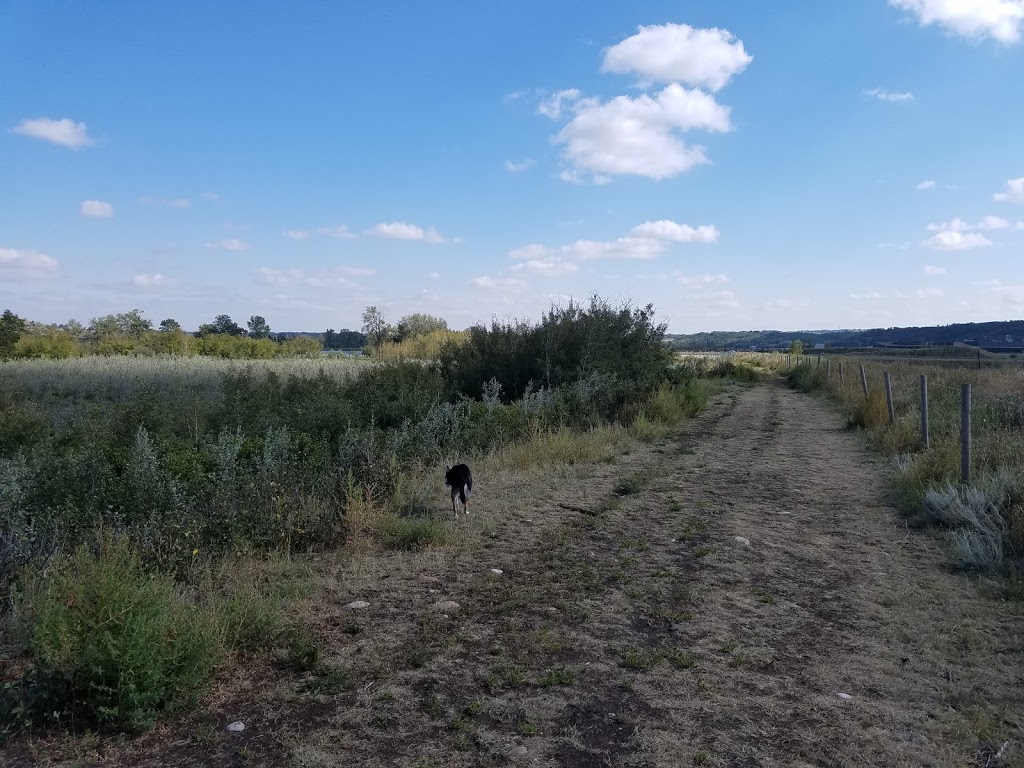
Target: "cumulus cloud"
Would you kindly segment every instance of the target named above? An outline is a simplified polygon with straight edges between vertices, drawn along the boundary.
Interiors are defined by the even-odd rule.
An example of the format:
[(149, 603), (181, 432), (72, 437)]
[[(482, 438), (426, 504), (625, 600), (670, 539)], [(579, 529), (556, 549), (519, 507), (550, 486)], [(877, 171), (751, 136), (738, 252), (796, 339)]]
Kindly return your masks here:
[(923, 268), (924, 273), (930, 276), (940, 276), (944, 275), (948, 272), (945, 267), (928, 265)]
[(167, 279), (162, 274), (156, 273), (144, 273), (134, 275), (131, 281), (134, 286), (141, 288), (154, 288), (167, 284)]
[(85, 200), (80, 205), (80, 213), (82, 216), (96, 218), (108, 218), (113, 216), (113, 208), (111, 203), (95, 200)]
[(541, 100), (538, 113), (557, 120), (567, 113), (571, 118), (551, 140), (560, 147), (564, 166), (558, 176), (568, 182), (608, 183), (614, 175), (638, 175), (656, 179), (669, 178), (710, 162), (702, 146), (685, 142), (682, 135), (693, 130), (731, 132), (730, 108), (718, 103), (712, 93), (725, 86), (731, 78), (743, 70), (752, 59), (729, 31), (718, 29), (697, 29), (684, 24), (641, 26), (636, 34), (605, 50), (602, 71), (639, 75), (644, 90), (652, 83), (664, 84), (660, 91), (634, 96), (621, 95), (607, 100), (596, 97), (584, 98), (578, 89), (561, 90)]
[(715, 226), (701, 226), (696, 228), (669, 220), (659, 220), (657, 221), (649, 221), (635, 227), (631, 231), (631, 235), (659, 240), (666, 240), (676, 242), (716, 243), (719, 237), (719, 233)]
[(367, 234), (378, 238), (419, 241), (436, 244), (448, 242), (435, 228), (431, 227), (425, 229), (416, 225), (400, 222), (380, 223), (367, 230)]
[(50, 142), (73, 149), (94, 145), (95, 141), (89, 137), (86, 124), (66, 118), (55, 120), (47, 118), (25, 119), (10, 130), (14, 133)]
[(959, 251), (970, 250), (992, 246), (993, 242), (985, 236), (975, 232), (966, 232), (962, 230), (949, 229), (939, 232), (921, 243), (926, 247), (948, 251)]
[(984, 216), (977, 226), (978, 229), (987, 230), (991, 230), (1006, 229), (1012, 226), (1008, 220), (995, 216)]
[(520, 263), (511, 268), (511, 272), (524, 272), (542, 276), (558, 276), (577, 271), (579, 263), (599, 259), (645, 260), (654, 258), (668, 250), (673, 243), (693, 243), (712, 244), (717, 243), (719, 235), (717, 228), (709, 225), (694, 227), (669, 220), (647, 221), (633, 228), (628, 235), (613, 240), (601, 241), (581, 239), (569, 244), (555, 247), (534, 243), (509, 251), (509, 258)]
[(561, 115), (565, 105), (574, 103), (580, 99), (582, 93), (577, 89), (567, 89), (556, 92), (542, 99), (537, 109), (538, 113), (552, 119), (558, 119)]
[(238, 252), (247, 250), (251, 248), (251, 244), (245, 241), (234, 238), (221, 240), (216, 242), (206, 242), (206, 248), (217, 248), (225, 250)]
[(955, 218), (948, 222), (928, 224), (927, 229), (931, 231), (941, 232), (945, 231), (956, 232), (968, 232), (980, 230), (1000, 230), (1020, 227), (1020, 222), (1016, 225), (1005, 219), (997, 216), (988, 215), (981, 218), (978, 223), (972, 224), (959, 218)]
[(311, 237), (311, 233), (306, 230), (289, 230), (282, 233), (283, 236), (293, 240), (306, 240)]
[(1024, 203), (1024, 177), (1008, 180), (1004, 191), (993, 195), (994, 200), (999, 201), (1017, 203)]
[(890, 5), (909, 12), (914, 15), (922, 26), (937, 25), (954, 34), (967, 38), (976, 39), (990, 37), (1004, 44), (1016, 43), (1020, 40), (1022, 22), (1024, 22), (1024, 0), (889, 0)]
[(930, 180), (925, 180), (917, 184), (916, 188), (920, 190), (929, 190), (935, 188), (936, 184), (936, 180), (932, 180), (928, 179)]
[(9, 275), (29, 276), (38, 277), (54, 274), (59, 269), (59, 261), (45, 254), (34, 251), (4, 248), (0, 248), (0, 272)]
[(669, 178), (709, 161), (702, 146), (685, 144), (680, 134), (693, 129), (702, 129), (714, 132), (731, 131), (730, 108), (720, 105), (710, 94), (673, 83), (652, 97), (646, 93), (637, 97), (620, 96), (604, 102), (596, 98), (581, 99), (573, 105), (574, 117), (552, 140), (563, 147), (563, 158), (572, 169), (602, 176), (613, 174), (632, 174), (657, 179)]
[(519, 162), (507, 161), (505, 163), (505, 169), (510, 173), (520, 173), (529, 169), (536, 163), (532, 158), (527, 158)]
[(717, 28), (702, 29), (683, 24), (668, 23), (663, 25), (640, 26), (636, 34), (605, 50), (602, 71), (621, 74), (636, 74), (647, 82), (670, 83), (684, 83), (717, 91), (726, 85), (733, 76), (743, 71), (753, 59), (745, 50), (742, 42), (726, 30)]
[(892, 92), (881, 88), (865, 89), (864, 94), (875, 98), (882, 101), (895, 102), (904, 102), (914, 100), (914, 95), (909, 92)]

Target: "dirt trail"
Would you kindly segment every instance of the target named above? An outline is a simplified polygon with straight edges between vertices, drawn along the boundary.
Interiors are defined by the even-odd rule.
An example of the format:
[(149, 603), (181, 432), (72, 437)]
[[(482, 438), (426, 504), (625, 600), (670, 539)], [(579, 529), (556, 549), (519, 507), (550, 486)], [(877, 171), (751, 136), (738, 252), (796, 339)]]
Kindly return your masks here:
[[(341, 561), (324, 576), (315, 619), (331, 660), (351, 675), (343, 691), (329, 691), (276, 670), (237, 686), (215, 706), (206, 739), (165, 733), (140, 742), (120, 757), (136, 764), (435, 766), (984, 766), (983, 741), (1011, 734), (1003, 765), (1020, 764), (1023, 671), (1020, 607), (980, 598), (975, 583), (948, 572), (940, 543), (931, 534), (908, 532), (883, 496), (883, 473), (828, 405), (773, 383), (727, 393), (671, 438), (601, 464), (528, 475), (479, 470), (470, 519), (458, 522), (466, 537), (453, 551)], [(247, 723), (244, 734), (223, 734), (223, 723), (238, 717)], [(356, 613), (340, 608), (354, 598), (372, 605)], [(456, 600), (459, 609), (437, 609), (441, 600)]]

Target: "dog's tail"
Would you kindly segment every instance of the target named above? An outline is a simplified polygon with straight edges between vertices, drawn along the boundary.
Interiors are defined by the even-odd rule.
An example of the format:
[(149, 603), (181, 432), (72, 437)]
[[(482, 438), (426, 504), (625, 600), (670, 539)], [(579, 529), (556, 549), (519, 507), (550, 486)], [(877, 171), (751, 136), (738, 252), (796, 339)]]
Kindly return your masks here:
[(465, 505), (472, 490), (472, 486), (471, 483), (463, 483), (459, 489), (459, 498), (461, 503)]

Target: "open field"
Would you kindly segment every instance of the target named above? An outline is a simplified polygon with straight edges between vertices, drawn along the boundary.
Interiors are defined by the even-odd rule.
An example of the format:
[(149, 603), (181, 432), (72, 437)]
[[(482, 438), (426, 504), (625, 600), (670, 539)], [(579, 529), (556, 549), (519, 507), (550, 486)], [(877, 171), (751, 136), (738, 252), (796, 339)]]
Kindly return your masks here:
[[(221, 684), (206, 707), (135, 739), (35, 737), (8, 745), (5, 764), (141, 765), (428, 766), (492, 765), (617, 766), (741, 765), (916, 766), (1022, 765), (1024, 715), (1021, 605), (985, 597), (973, 581), (943, 568), (947, 555), (941, 538), (908, 529), (883, 494), (885, 464), (872, 458), (827, 405), (774, 384), (732, 388), (715, 399), (704, 415), (652, 443), (607, 442), (601, 462), (522, 471), (500, 454), (477, 466), (477, 489), (469, 516), (454, 522), (450, 544), (417, 552), (339, 551), (304, 560), (300, 570), (308, 591), (297, 610), (316, 638), (320, 661), (305, 672), (286, 662), (242, 662)], [(438, 478), (434, 504), (439, 514), (446, 503)], [(246, 723), (242, 733), (224, 731), (235, 719)], [(360, 610), (343, 607), (358, 599), (369, 604)]]

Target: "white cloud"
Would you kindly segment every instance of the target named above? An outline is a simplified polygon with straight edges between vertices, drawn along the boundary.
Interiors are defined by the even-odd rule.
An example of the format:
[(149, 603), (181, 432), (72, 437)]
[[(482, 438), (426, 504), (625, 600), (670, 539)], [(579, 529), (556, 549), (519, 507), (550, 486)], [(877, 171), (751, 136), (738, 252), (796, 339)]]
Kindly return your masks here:
[(55, 120), (47, 118), (25, 119), (14, 127), (10, 132), (46, 141), (74, 149), (95, 145), (94, 139), (89, 137), (86, 124), (66, 118)]
[(538, 114), (548, 117), (552, 119), (557, 119), (561, 116), (563, 108), (566, 104), (574, 103), (579, 100), (581, 95), (579, 89), (566, 89), (555, 93), (543, 99), (540, 103), (537, 110)]
[(162, 199), (157, 199), (147, 196), (145, 196), (139, 199), (140, 204), (147, 205), (157, 206), (175, 209), (185, 209), (191, 207), (191, 201), (184, 198)]
[(884, 299), (884, 295), (875, 291), (863, 293), (864, 294), (852, 293), (851, 292), (850, 297), (856, 300), (863, 301), (876, 301)]
[(142, 288), (154, 288), (167, 284), (167, 279), (162, 274), (156, 273), (144, 273), (133, 276), (131, 281), (134, 286)]
[(1020, 39), (1020, 30), (1024, 17), (1024, 0), (889, 0), (890, 5), (910, 12), (915, 15), (922, 26), (936, 24), (943, 27), (948, 31), (963, 37), (977, 39), (985, 37), (991, 37), (1005, 44), (1014, 43)]
[(942, 231), (965, 232), (975, 228), (967, 222), (955, 217), (952, 221), (935, 224), (929, 224), (926, 228), (930, 231)]
[(244, 251), (251, 248), (251, 244), (245, 241), (238, 239), (232, 238), (214, 242), (206, 242), (206, 248), (218, 248), (231, 251)]
[(527, 158), (520, 162), (506, 161), (505, 164), (505, 169), (510, 173), (520, 173), (529, 169), (534, 166), (535, 162), (532, 158)]
[(914, 100), (914, 95), (909, 92), (892, 92), (881, 88), (865, 89), (864, 94), (875, 98), (879, 100), (891, 102), (904, 102)]
[(938, 288), (928, 288), (915, 291), (915, 295), (919, 298), (936, 298), (943, 297), (945, 294), (943, 290)]
[(449, 242), (437, 230), (432, 227), (425, 229), (415, 225), (402, 222), (394, 222), (392, 223), (380, 223), (367, 230), (367, 234), (380, 238), (419, 241), (435, 244)]
[(978, 229), (987, 230), (991, 230), (1006, 229), (1012, 226), (1008, 220), (995, 216), (984, 216), (977, 226)]
[(350, 278), (371, 276), (377, 273), (374, 269), (362, 267), (340, 267), (313, 273), (307, 273), (303, 270), (294, 268), (284, 270), (262, 267), (257, 272), (259, 282), (269, 285), (280, 286), (301, 286), (317, 288), (336, 287), (345, 287), (349, 288), (358, 287), (358, 283)]
[(723, 274), (708, 274), (689, 276), (677, 271), (674, 275), (677, 282), (684, 285), (706, 285), (721, 282), (728, 282), (727, 276)]
[(311, 236), (311, 232), (304, 230), (290, 230), (283, 233), (283, 236), (293, 240), (308, 240)]
[(0, 273), (9, 273), (28, 276), (43, 276), (55, 273), (59, 267), (59, 261), (45, 254), (34, 251), (0, 248)]
[(926, 228), (930, 231), (968, 232), (978, 230), (998, 230), (1014, 228), (1018, 228), (1020, 223), (1016, 225), (1007, 220), (1000, 217), (988, 215), (983, 217), (977, 224), (971, 224), (961, 219), (957, 218), (947, 222), (929, 224)]
[(745, 52), (743, 43), (726, 30), (716, 28), (702, 29), (683, 24), (668, 23), (663, 25), (640, 26), (637, 33), (606, 50), (601, 71), (623, 74), (635, 73), (648, 82), (671, 83), (685, 83), (715, 91), (724, 87), (733, 76), (743, 71), (753, 58)]
[(993, 195), (994, 200), (999, 201), (1018, 203), (1024, 203), (1024, 177), (1019, 178), (1006, 181), (1006, 190)]
[(432, 271), (427, 274), (428, 278), (432, 279), (436, 279), (440, 278), (440, 273), (436, 271)]
[(479, 276), (468, 281), (470, 285), (488, 290), (519, 290), (525, 287), (525, 282), (519, 279), (505, 278), (497, 278), (489, 276)]
[(520, 263), (510, 269), (514, 272), (526, 272), (543, 276), (558, 276), (577, 271), (579, 263), (599, 259), (645, 260), (653, 259), (670, 248), (672, 243), (695, 243), (712, 244), (718, 241), (719, 233), (715, 227), (706, 225), (694, 227), (669, 220), (647, 221), (633, 228), (629, 235), (608, 241), (580, 240), (556, 248), (534, 243), (510, 251), (507, 257)]
[(331, 227), (322, 227), (318, 229), (318, 233), (331, 237), (339, 239), (357, 239), (357, 235), (349, 231), (346, 225), (339, 225)]
[(993, 242), (983, 235), (976, 233), (968, 233), (958, 230), (945, 230), (924, 241), (921, 245), (939, 250), (954, 251), (970, 250), (979, 248), (992, 246)]
[(945, 267), (928, 265), (923, 268), (924, 273), (931, 276), (940, 276), (944, 275), (948, 272)]
[(80, 205), (80, 214), (83, 216), (97, 218), (108, 218), (113, 216), (113, 208), (111, 203), (95, 200), (85, 200)]
[(221, 200), (221, 195), (217, 193), (209, 192), (204, 192), (199, 195), (204, 200), (212, 202)]
[(930, 180), (925, 180), (917, 184), (916, 188), (920, 190), (929, 190), (935, 188), (936, 184), (936, 180), (932, 180), (928, 179)]
[(578, 270), (578, 264), (555, 257), (549, 258), (531, 259), (517, 264), (510, 268), (512, 273), (524, 272), (546, 277), (555, 277), (573, 273)]
[(675, 242), (717, 243), (719, 237), (719, 233), (715, 226), (702, 226), (695, 228), (669, 220), (660, 220), (656, 221), (649, 221), (635, 227), (631, 231), (631, 235)]
[(695, 128), (724, 133), (732, 129), (728, 108), (721, 105), (709, 94), (672, 83), (654, 96), (644, 94), (638, 97), (620, 96), (606, 102), (594, 98), (582, 99), (574, 105), (574, 117), (551, 141), (564, 146), (563, 158), (574, 172), (585, 171), (601, 176), (612, 174), (634, 174), (656, 179), (668, 178), (709, 162), (702, 146), (685, 144), (679, 134)]

